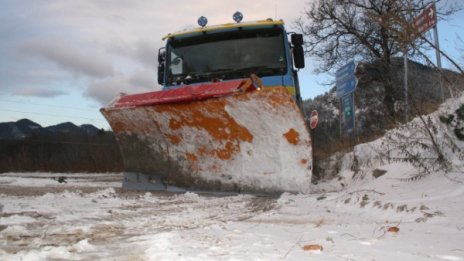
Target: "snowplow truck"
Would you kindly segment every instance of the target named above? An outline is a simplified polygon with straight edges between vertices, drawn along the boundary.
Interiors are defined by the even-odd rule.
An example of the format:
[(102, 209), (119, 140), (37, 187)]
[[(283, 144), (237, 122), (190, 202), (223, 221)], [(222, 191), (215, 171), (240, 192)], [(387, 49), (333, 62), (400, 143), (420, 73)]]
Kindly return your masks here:
[(200, 17), (198, 28), (169, 34), (163, 38), (167, 45), (158, 51), (158, 83), (163, 86), (161, 91), (120, 96), (101, 110), (114, 132), (123, 158), (124, 168), (123, 188), (154, 189), (180, 188), (197, 191), (219, 191), (275, 194), (284, 192), (307, 193), (311, 185), (312, 163), (311, 138), (300, 107), (301, 99), (297, 71), (304, 67), (303, 42), (302, 35), (285, 32), (284, 21), (271, 19), (249, 22), (238, 22), (212, 26), (205, 26)]

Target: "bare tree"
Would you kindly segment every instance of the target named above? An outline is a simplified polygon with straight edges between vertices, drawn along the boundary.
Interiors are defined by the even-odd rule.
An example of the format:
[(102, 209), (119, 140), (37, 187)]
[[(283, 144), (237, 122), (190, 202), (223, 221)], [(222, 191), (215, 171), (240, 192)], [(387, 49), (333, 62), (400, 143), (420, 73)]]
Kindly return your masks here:
[[(402, 94), (394, 91), (392, 77), (392, 58), (404, 52), (405, 46), (414, 42), (414, 47), (410, 52), (411, 57), (421, 53), (416, 51), (423, 50), (429, 46), (425, 38), (415, 38), (413, 29), (409, 27), (409, 21), (429, 4), (440, 1), (427, 0), (315, 0), (308, 4), (309, 9), (305, 13), (305, 17), (300, 18), (296, 23), (297, 28), (305, 35), (306, 55), (317, 59), (320, 65), (317, 72), (329, 72), (340, 66), (351, 59), (362, 60), (368, 62), (380, 62), (385, 92), (384, 102), (391, 117), (395, 115), (394, 103), (401, 99)], [(441, 17), (445, 17), (459, 10), (458, 6), (445, 2), (438, 11)]]

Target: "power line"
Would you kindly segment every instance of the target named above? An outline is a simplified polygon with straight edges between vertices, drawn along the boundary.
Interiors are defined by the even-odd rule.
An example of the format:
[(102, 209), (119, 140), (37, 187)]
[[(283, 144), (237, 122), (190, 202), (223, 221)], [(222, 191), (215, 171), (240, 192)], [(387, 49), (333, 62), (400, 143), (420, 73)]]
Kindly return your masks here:
[(45, 116), (67, 118), (77, 118), (89, 120), (94, 120), (103, 122), (107, 122), (105, 120), (93, 118), (84, 117), (76, 116), (63, 115), (55, 114), (44, 113), (34, 112), (30, 112), (14, 110), (4, 109), (0, 109), (0, 111), (11, 112), (21, 113), (28, 114), (44, 115)]
[(24, 102), (18, 101), (6, 100), (0, 99), (0, 102), (4, 102), (21, 104), (26, 105), (34, 105), (48, 107), (58, 108), (62, 108), (72, 110), (85, 111), (94, 112), (99, 109), (95, 108), (95, 110), (79, 108), (78, 107), (64, 106), (56, 105), (44, 104), (32, 102)]

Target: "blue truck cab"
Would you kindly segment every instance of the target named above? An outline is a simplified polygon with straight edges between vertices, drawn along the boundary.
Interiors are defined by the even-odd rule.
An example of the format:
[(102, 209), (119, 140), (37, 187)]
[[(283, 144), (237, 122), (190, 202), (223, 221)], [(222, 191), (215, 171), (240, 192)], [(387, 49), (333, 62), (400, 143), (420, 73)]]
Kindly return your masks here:
[(297, 70), (304, 67), (303, 38), (301, 34), (287, 33), (282, 20), (274, 20), (270, 19), (250, 22), (241, 22), (242, 15), (238, 12), (234, 14), (235, 23), (231, 23), (212, 26), (206, 26), (207, 21), (205, 17), (199, 17), (198, 22), (201, 27), (191, 30), (187, 30), (167, 35), (162, 39), (166, 41), (166, 46), (160, 49), (158, 55), (158, 82), (165, 89), (179, 88), (183, 86), (212, 82), (224, 81), (248, 78), (252, 73), (261, 78), (264, 87), (285, 87), (294, 98), (298, 105), (302, 105)]

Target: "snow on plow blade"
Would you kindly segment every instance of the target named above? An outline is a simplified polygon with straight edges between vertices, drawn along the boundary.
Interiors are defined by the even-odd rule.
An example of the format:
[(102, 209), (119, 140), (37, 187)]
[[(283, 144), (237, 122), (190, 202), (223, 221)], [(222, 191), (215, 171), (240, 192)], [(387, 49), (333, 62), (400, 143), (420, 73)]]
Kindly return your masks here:
[(124, 165), (126, 173), (141, 173), (155, 177), (161, 177), (166, 184), (182, 187), (205, 190), (270, 193), (291, 192), (308, 192), (311, 180), (311, 140), (302, 114), (285, 87), (256, 88), (252, 80), (248, 79), (183, 87), (178, 89), (124, 96), (101, 110), (115, 133), (124, 161)]

